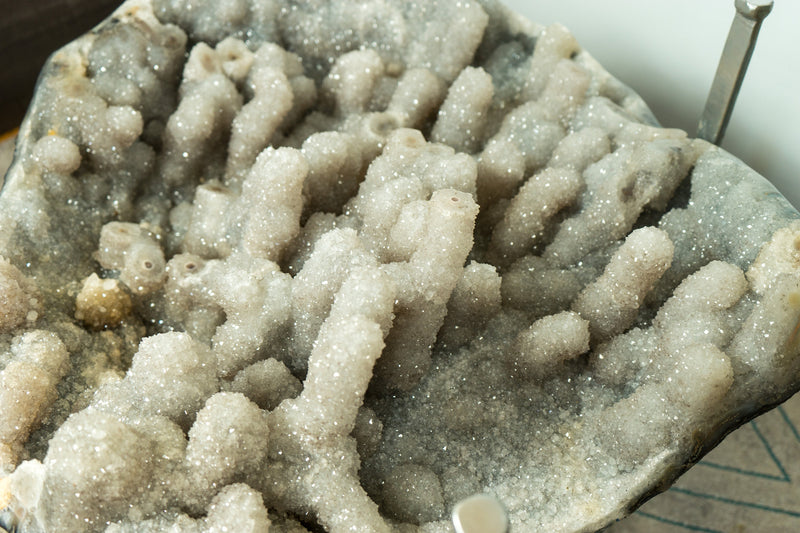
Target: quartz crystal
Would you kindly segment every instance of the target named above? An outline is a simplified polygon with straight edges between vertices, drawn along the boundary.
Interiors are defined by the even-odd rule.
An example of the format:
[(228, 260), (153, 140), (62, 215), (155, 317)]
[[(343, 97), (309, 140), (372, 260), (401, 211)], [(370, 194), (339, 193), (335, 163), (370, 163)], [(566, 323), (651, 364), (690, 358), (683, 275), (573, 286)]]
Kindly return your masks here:
[(625, 515), (670, 482), (738, 425), (792, 394), (800, 386), (797, 331), (800, 327), (800, 216), (763, 179), (721, 149), (659, 125), (640, 98), (599, 66), (564, 27), (530, 24), (494, 0), (218, 0), (130, 0), (98, 28), (53, 55), (43, 72), (0, 198), (0, 522), (21, 532), (270, 531), (451, 532), (451, 509), (465, 499), (483, 493), (502, 503), (512, 531), (594, 531)]

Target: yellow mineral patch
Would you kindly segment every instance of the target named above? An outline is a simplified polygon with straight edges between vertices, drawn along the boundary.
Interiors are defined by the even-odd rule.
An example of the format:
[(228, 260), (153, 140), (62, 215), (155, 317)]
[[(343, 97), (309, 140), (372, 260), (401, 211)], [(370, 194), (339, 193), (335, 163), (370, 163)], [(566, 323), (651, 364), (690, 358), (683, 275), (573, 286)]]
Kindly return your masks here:
[(20, 129), (16, 128), (14, 129), (4, 133), (0, 134), (0, 143), (1, 143), (14, 138), (17, 134), (19, 130)]
[(800, 309), (800, 293), (797, 292), (793, 292), (789, 294), (788, 301), (789, 305), (794, 309)]
[(95, 273), (85, 279), (82, 288), (76, 299), (76, 305), (75, 318), (82, 321), (94, 329), (103, 329), (116, 327), (131, 313), (132, 303), (129, 295), (122, 287), (119, 281), (114, 279), (101, 279)]
[[(800, 316), (798, 316), (796, 323), (787, 340), (786, 345), (786, 352), (793, 353), (797, 347), (798, 334), (800, 331)], [(792, 292), (788, 294), (787, 302), (791, 310), (796, 312), (800, 311), (800, 292)]]
[(12, 497), (10, 478), (6, 477), (1, 479), (0, 480), (0, 510), (4, 509), (10, 505)]

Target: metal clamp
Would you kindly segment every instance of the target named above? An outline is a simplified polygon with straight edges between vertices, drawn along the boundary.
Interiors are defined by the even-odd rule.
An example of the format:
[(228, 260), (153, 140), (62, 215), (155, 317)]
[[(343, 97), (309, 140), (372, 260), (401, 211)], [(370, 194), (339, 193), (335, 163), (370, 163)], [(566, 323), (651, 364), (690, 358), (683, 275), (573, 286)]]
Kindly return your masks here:
[(723, 137), (750, 60), (762, 22), (771, 11), (773, 6), (773, 0), (735, 0), (736, 14), (732, 23), (699, 124), (696, 136), (718, 145)]

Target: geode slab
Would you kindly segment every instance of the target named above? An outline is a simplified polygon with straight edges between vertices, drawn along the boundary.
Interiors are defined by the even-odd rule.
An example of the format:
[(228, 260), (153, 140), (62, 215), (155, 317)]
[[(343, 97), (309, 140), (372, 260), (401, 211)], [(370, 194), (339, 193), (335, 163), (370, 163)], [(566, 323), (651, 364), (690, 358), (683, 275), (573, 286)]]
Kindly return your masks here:
[(130, 0), (94, 31), (54, 54), (44, 69), (0, 197), (0, 517), (6, 530), (41, 531), (453, 531), (448, 515), (456, 503), (474, 494), (489, 493), (505, 505), (513, 531), (590, 531), (602, 528), (669, 484), (732, 429), (798, 390), (800, 309), (800, 215), (764, 180), (727, 153), (678, 131), (660, 128), (641, 99), (603, 70), (563, 27), (530, 24), (494, 1)]

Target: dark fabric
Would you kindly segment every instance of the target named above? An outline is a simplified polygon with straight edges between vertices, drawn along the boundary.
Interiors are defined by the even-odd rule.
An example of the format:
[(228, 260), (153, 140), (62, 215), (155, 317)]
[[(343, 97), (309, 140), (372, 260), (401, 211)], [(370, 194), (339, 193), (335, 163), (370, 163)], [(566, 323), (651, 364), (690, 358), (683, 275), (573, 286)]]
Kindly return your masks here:
[(48, 56), (57, 49), (92, 28), (110, 14), (119, 4), (120, 0), (0, 0), (0, 73), (0, 133), (10, 130), (19, 125), (29, 104), (39, 72)]

